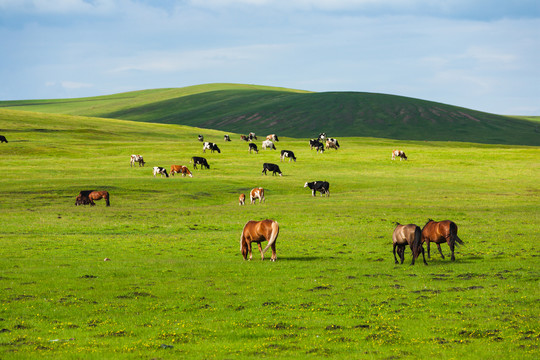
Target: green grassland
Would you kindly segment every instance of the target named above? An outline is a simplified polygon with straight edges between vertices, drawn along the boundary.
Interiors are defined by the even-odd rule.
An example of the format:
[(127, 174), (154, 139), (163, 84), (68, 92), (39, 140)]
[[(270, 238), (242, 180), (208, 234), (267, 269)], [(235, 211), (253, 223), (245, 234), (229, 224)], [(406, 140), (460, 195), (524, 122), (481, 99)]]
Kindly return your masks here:
[[(539, 275), (540, 151), (538, 147), (426, 141), (405, 141), (360, 137), (339, 137), (341, 149), (318, 154), (310, 150), (307, 140), (280, 136), (277, 149), (248, 154), (247, 144), (231, 133), (232, 142), (223, 142), (224, 132), (184, 126), (26, 112), (0, 109), (0, 133), (10, 141), (0, 145), (0, 359), (105, 359), (235, 358), (368, 359), (537, 359), (539, 352)], [(420, 261), (412, 267), (409, 249), (403, 265), (394, 265), (391, 237), (395, 222), (423, 224), (430, 218), (455, 220), (465, 245), (457, 248), (455, 262), (450, 262), (448, 245), (443, 245), (444, 261), (433, 246), (427, 267)], [(281, 225), (277, 245), (278, 262), (260, 261), (255, 249), (253, 261), (244, 261), (239, 251), (240, 233), (246, 221), (273, 218)], [(76, 193), (85, 189), (108, 190), (112, 205), (74, 206)], [(152, 166), (188, 165), (195, 177), (153, 178)], [(266, 203), (238, 206), (238, 195), (260, 185), (266, 189)], [(331, 197), (313, 197), (303, 183), (316, 180), (329, 180)], [(284, 177), (261, 176), (263, 161), (280, 164)], [(203, 153), (197, 134), (219, 144), (222, 153)], [(188, 160), (193, 156), (206, 156), (211, 170), (194, 170)], [(279, 163), (280, 149), (293, 150), (299, 161)], [(390, 161), (390, 152), (398, 147), (408, 154), (409, 161)], [(147, 166), (130, 168), (129, 155), (143, 154)]]
[(181, 88), (145, 90), (106, 96), (72, 99), (13, 101), (0, 101), (0, 108), (4, 108), (85, 116), (89, 116), (158, 123), (177, 124), (244, 134), (251, 132), (268, 134), (273, 133), (295, 138), (306, 138), (315, 136), (324, 131), (336, 137), (350, 136), (410, 140), (453, 141), (495, 144), (510, 144), (540, 146), (540, 130), (537, 122), (530, 118), (501, 116), (429, 101), (400, 96), (360, 92), (325, 92), (319, 93), (263, 86), (236, 84), (208, 84)]

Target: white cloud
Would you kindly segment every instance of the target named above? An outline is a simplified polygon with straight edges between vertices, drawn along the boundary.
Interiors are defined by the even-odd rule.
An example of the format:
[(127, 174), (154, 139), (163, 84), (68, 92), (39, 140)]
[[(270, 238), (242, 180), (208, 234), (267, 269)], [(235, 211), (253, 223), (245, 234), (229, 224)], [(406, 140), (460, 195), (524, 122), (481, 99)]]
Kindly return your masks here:
[(77, 82), (71, 81), (63, 81), (60, 83), (63, 88), (71, 90), (76, 89), (88, 88), (92, 88), (93, 86), (92, 84), (86, 83)]

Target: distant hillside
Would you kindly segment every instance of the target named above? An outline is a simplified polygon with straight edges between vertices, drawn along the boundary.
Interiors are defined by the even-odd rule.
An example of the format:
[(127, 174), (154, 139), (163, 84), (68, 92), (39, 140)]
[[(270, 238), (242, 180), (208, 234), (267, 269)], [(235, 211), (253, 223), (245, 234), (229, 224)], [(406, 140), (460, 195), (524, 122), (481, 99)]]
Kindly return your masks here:
[(535, 121), (486, 113), (439, 103), (400, 96), (354, 92), (334, 92), (316, 93), (296, 90), (250, 85), (224, 84), (210, 84), (176, 89), (157, 89), (97, 97), (76, 99), (20, 101), (0, 102), (0, 107), (31, 111), (100, 117), (160, 123), (179, 124), (238, 133), (247, 133), (251, 131), (262, 134), (276, 133), (281, 136), (312, 138), (323, 132), (335, 137), (352, 136), (385, 138), (409, 140), (454, 141), (500, 144), (540, 145), (540, 125)]

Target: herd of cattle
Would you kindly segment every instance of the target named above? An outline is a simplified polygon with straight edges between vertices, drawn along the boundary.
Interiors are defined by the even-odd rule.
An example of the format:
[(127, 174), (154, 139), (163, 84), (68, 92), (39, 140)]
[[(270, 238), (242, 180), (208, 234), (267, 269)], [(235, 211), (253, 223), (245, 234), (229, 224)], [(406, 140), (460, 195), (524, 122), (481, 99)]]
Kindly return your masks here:
[[(396, 257), (396, 251), (403, 265), (405, 249), (409, 245), (412, 252), (412, 264), (414, 264), (417, 257), (422, 254), (424, 263), (427, 265), (424, 254), (423, 244), (427, 243), (428, 259), (430, 255), (430, 242), (435, 243), (443, 259), (440, 243), (448, 242), (451, 252), (451, 260), (455, 261), (454, 250), (455, 244), (464, 244), (457, 235), (457, 225), (449, 220), (434, 222), (431, 218), (422, 230), (415, 224), (402, 225), (397, 223), (392, 235), (393, 251), (395, 263), (399, 263)], [(276, 261), (275, 242), (280, 229), (276, 221), (269, 220), (249, 221), (243, 229), (241, 240), (241, 249), (244, 259), (251, 258), (251, 242), (257, 243), (262, 260), (267, 249), (272, 248), (272, 261)], [(94, 200), (105, 199), (108, 207), (110, 204), (108, 191), (99, 191), (86, 190), (80, 192), (76, 199), (76, 205), (95, 205)], [(321, 133), (318, 138), (309, 140), (310, 149), (316, 149), (317, 153), (321, 153), (329, 149), (339, 150), (340, 146), (337, 139), (326, 137), (326, 133)], [(314, 197), (318, 191), (323, 196), (330, 196), (329, 181), (313, 181), (304, 183), (304, 188), (310, 188)], [(264, 188), (255, 186), (249, 193), (250, 204), (265, 202)], [(184, 177), (186, 176), (193, 177), (192, 172), (184, 165), (171, 165), (170, 175), (180, 174)], [(258, 140), (254, 132), (247, 135), (241, 135), (241, 140), (248, 142), (248, 151), (258, 153), (258, 147), (252, 140)], [(275, 175), (282, 176), (282, 172), (277, 164), (269, 163), (264, 163), (262, 173), (266, 176), (268, 171)], [(262, 149), (277, 149), (274, 143), (279, 141), (277, 135), (271, 133), (262, 143)], [(204, 157), (194, 156), (190, 161), (195, 168), (210, 169), (210, 165)], [(203, 154), (207, 150), (221, 152), (217, 144), (210, 142), (204, 142), (204, 137), (200, 134), (197, 139), (203, 143)], [(144, 167), (145, 163), (143, 155), (131, 155), (130, 166)], [(281, 150), (280, 159), (282, 163), (286, 159), (296, 162), (295, 153), (289, 150)], [(153, 176), (170, 177), (165, 167), (154, 166), (153, 171)], [(403, 150), (392, 150), (391, 159), (407, 160), (407, 156)], [(245, 205), (246, 194), (239, 194), (239, 205)], [(264, 241), (268, 241), (268, 246), (263, 250), (260, 244)], [(224, 135), (224, 141), (231, 141), (229, 135)], [(8, 143), (4, 136), (0, 136), (0, 141)]]

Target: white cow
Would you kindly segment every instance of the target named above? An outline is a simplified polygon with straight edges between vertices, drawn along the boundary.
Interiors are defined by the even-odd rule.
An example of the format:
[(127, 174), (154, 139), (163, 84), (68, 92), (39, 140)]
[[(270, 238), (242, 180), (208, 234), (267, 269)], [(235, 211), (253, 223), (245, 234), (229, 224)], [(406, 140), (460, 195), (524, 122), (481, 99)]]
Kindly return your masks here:
[(392, 151), (392, 160), (395, 160), (396, 157), (400, 157), (400, 161), (404, 159), (405, 160), (407, 160), (407, 157), (403, 150), (397, 150), (397, 149)]
[(139, 166), (144, 166), (145, 162), (144, 163), (143, 156), (141, 155), (131, 155), (130, 166), (134, 166), (135, 163), (139, 163)]
[(169, 176), (166, 169), (162, 167), (159, 167), (155, 166), (157, 167), (153, 167), (153, 175), (155, 178), (157, 174), (160, 174), (162, 178), (163, 176), (164, 175), (166, 176), (164, 177), (169, 177)]
[(269, 148), (272, 149), (276, 150), (276, 148), (273, 142), (269, 140), (266, 140), (262, 142), (262, 148), (265, 149)]

